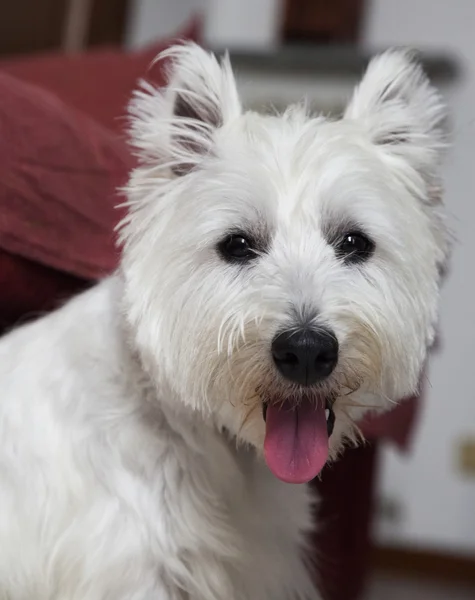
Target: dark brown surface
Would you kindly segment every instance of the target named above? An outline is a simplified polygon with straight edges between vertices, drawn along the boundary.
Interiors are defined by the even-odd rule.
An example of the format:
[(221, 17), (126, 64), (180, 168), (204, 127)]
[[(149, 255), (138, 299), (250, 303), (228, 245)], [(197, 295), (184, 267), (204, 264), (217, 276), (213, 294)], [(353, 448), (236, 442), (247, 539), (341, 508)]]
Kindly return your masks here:
[[(3, 0), (0, 4), (0, 55), (5, 56), (41, 52), (60, 49), (63, 35), (69, 0)], [(108, 44), (121, 44), (124, 37), (129, 0), (92, 0), (91, 14), (86, 37), (86, 47)]]
[(29, 53), (54, 49), (60, 46), (62, 35), (62, 30), (66, 8), (67, 0), (3, 0), (0, 4), (0, 55)]
[(372, 551), (372, 564), (377, 570), (393, 573), (399, 573), (443, 581), (462, 582), (475, 584), (475, 557), (464, 556), (455, 554), (439, 553), (430, 550), (398, 548), (378, 547)]
[(371, 579), (367, 594), (363, 598), (367, 600), (474, 600), (475, 596), (475, 589), (474, 585), (460, 584), (453, 582), (441, 582), (434, 579), (425, 579), (418, 576), (416, 577), (405, 576), (404, 574), (394, 574), (376, 573)]
[(94, 0), (87, 39), (87, 45), (91, 46), (107, 44), (115, 44), (119, 45), (123, 42), (126, 26), (126, 21), (130, 2), (127, 0)]
[(287, 0), (284, 13), (283, 34), (284, 41), (305, 41), (333, 43), (353, 42), (357, 41), (365, 0)]

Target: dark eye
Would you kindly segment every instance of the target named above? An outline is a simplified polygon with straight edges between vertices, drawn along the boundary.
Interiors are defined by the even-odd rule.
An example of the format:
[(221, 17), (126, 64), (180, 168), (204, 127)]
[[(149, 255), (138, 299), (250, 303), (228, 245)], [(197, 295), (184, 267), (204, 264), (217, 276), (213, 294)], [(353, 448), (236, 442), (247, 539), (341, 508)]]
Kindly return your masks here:
[(250, 239), (241, 234), (230, 234), (218, 244), (218, 249), (222, 257), (229, 262), (246, 262), (254, 259), (257, 255), (256, 251), (253, 247), (252, 243)]
[(354, 264), (366, 261), (372, 254), (374, 250), (374, 244), (367, 236), (360, 232), (358, 231), (345, 233), (336, 247), (336, 251), (338, 256), (344, 259), (346, 263)]

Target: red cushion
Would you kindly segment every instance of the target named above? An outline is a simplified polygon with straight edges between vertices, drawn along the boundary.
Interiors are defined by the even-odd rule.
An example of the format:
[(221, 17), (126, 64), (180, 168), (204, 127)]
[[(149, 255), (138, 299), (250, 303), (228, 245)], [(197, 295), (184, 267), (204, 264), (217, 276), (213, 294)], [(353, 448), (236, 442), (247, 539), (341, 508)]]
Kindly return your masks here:
[(193, 20), (176, 38), (163, 41), (138, 52), (129, 53), (121, 49), (108, 47), (78, 55), (49, 54), (4, 61), (0, 61), (0, 71), (45, 88), (54, 93), (69, 105), (86, 113), (103, 125), (118, 132), (123, 132), (126, 107), (138, 79), (145, 76), (159, 85), (164, 85), (163, 70), (159, 64), (150, 65), (158, 53), (170, 46), (174, 39), (186, 39), (199, 41), (200, 20)]
[(8, 252), (84, 278), (95, 278), (110, 272), (115, 266), (117, 260), (112, 231), (119, 213), (113, 208), (117, 201), (116, 188), (124, 183), (132, 163), (127, 148), (116, 136), (80, 113), (68, 107), (52, 95), (45, 91), (0, 73), (0, 247)]
[(366, 439), (386, 438), (390, 440), (401, 450), (409, 450), (411, 443), (415, 425), (419, 416), (420, 408), (419, 397), (414, 397), (403, 400), (390, 411), (377, 416), (368, 416), (360, 426), (362, 432)]
[[(122, 131), (124, 110), (137, 79), (145, 75), (162, 85), (161, 69), (157, 64), (147, 75), (147, 69), (154, 56), (173, 42), (169, 40), (136, 53), (129, 53), (113, 48), (98, 50), (73, 57), (54, 54), (0, 61), (0, 290), (0, 329), (7, 327), (30, 314), (52, 309), (57, 303), (115, 268), (117, 256), (113, 240), (113, 227), (121, 215), (114, 207), (118, 199), (115, 188), (125, 182), (132, 160), (124, 142), (97, 123)], [(196, 40), (199, 36), (200, 22), (196, 20), (177, 37)], [(56, 96), (19, 80), (42, 85)], [(84, 113), (88, 113), (95, 121), (89, 120)]]

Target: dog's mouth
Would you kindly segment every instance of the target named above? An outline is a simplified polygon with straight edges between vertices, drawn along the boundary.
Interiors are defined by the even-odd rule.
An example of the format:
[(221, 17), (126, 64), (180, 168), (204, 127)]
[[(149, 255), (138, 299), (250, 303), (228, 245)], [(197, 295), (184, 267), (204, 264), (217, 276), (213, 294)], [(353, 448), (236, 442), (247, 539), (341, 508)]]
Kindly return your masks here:
[(332, 402), (328, 400), (309, 398), (302, 398), (297, 402), (294, 398), (289, 398), (279, 404), (268, 402), (263, 402), (263, 415), (266, 426), (266, 432), (264, 446), (264, 454), (268, 466), (275, 476), (287, 483), (305, 483), (315, 478), (323, 468), (328, 458), (329, 448), (329, 439), (333, 431), (335, 420)]

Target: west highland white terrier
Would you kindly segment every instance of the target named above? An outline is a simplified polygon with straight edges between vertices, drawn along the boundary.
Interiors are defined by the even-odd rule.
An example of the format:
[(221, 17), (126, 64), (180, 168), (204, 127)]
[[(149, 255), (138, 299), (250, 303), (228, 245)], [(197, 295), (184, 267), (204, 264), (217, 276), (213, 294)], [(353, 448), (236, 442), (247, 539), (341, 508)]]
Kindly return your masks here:
[(144, 85), (132, 101), (132, 138), (140, 161), (127, 186), (129, 212), (120, 229), (124, 253), (118, 272), (50, 315), (7, 334), (0, 342), (0, 597), (9, 600), (305, 600), (318, 598), (302, 550), (312, 523), (310, 494), (304, 484), (312, 479), (356, 437), (356, 424), (368, 408), (386, 409), (394, 401), (415, 392), (428, 349), (434, 337), (440, 273), (448, 252), (448, 236), (441, 209), (440, 163), (444, 145), (442, 101), (410, 54), (393, 50), (373, 60), (340, 120), (309, 116), (303, 106), (290, 107), (283, 115), (264, 116), (242, 110), (230, 64), (193, 45), (180, 45), (166, 53), (171, 83), (165, 91)]

